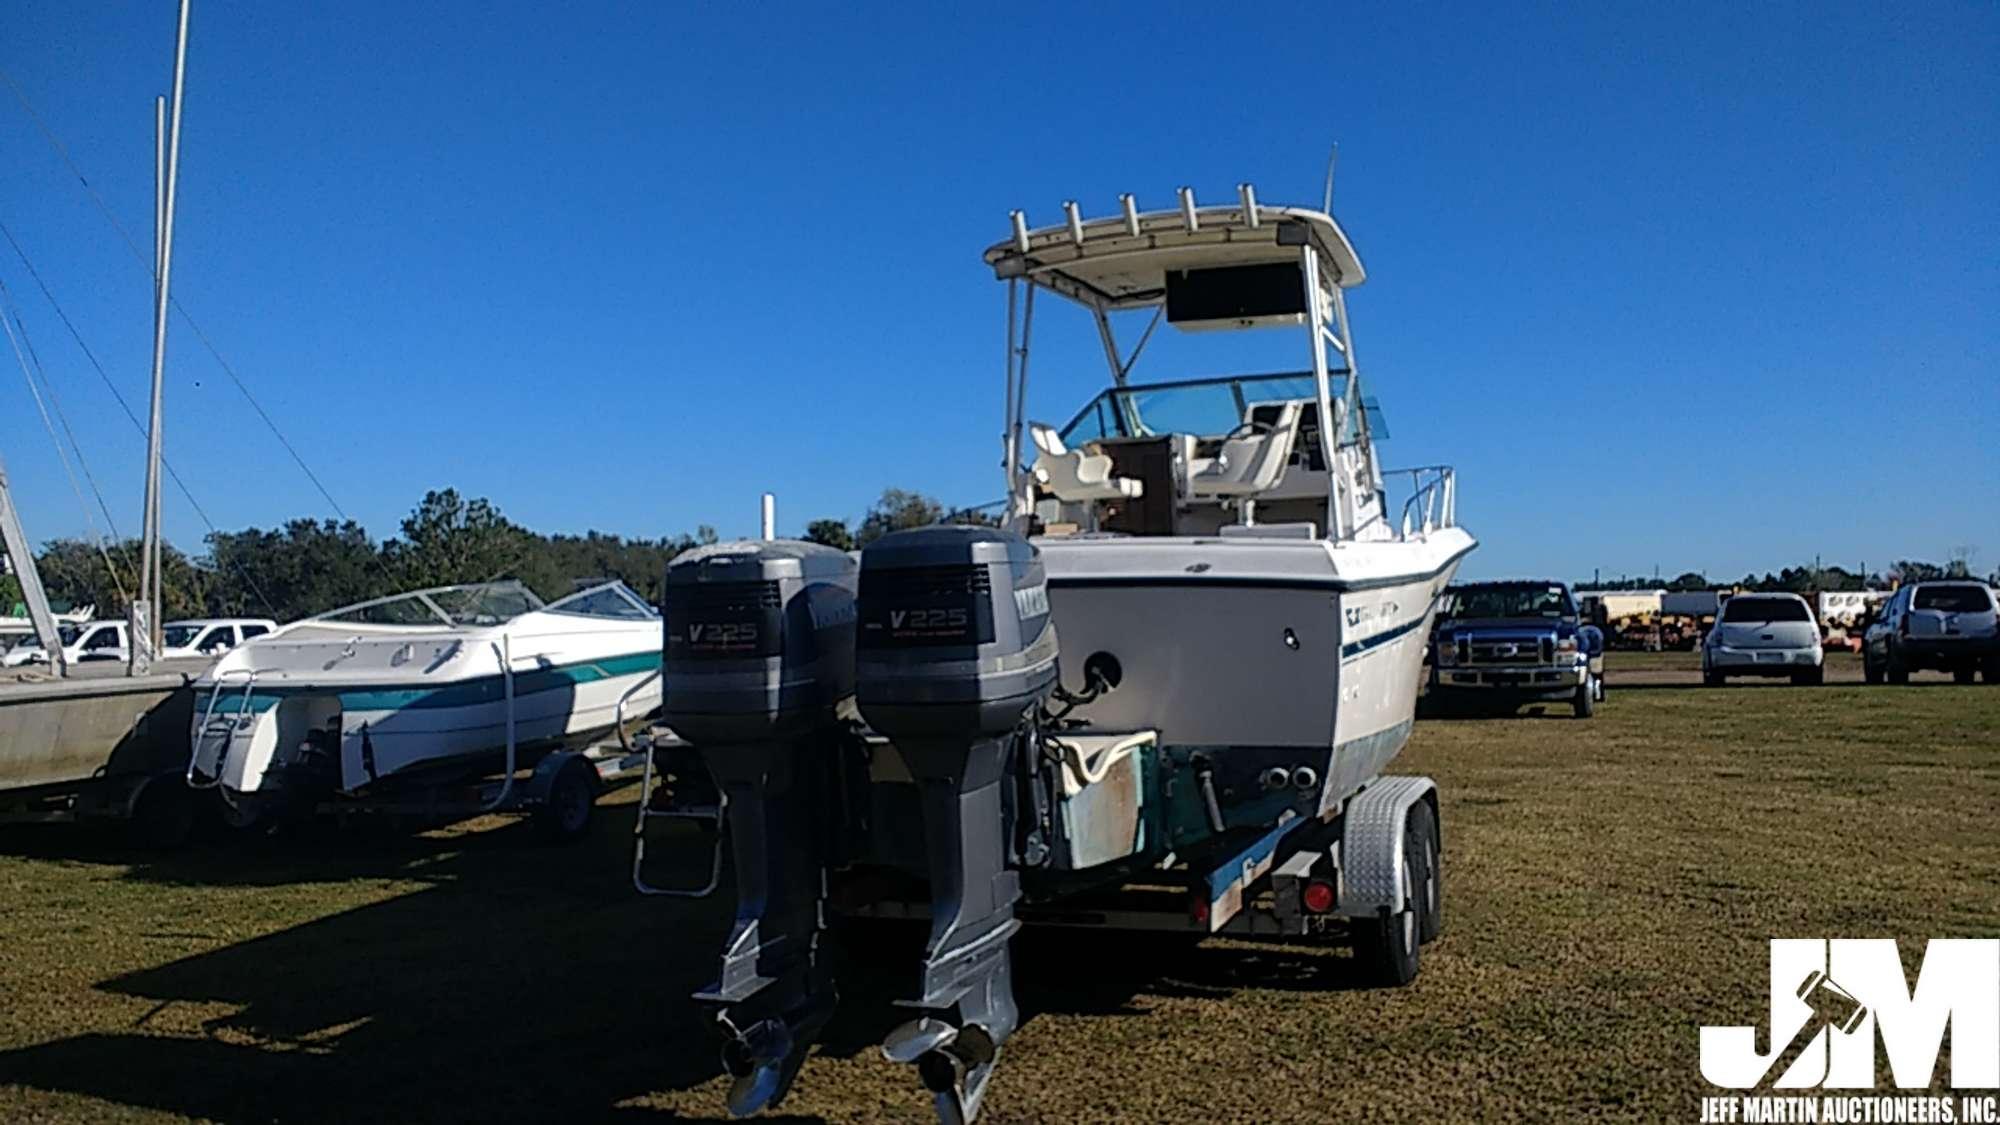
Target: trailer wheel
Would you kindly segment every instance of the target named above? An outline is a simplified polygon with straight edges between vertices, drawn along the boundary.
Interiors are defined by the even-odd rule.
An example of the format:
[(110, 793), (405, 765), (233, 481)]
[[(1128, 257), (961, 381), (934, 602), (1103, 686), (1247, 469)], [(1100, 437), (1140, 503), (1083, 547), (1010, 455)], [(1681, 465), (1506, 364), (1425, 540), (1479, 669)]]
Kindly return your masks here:
[(586, 760), (578, 758), (563, 765), (552, 780), (545, 799), (535, 814), (535, 822), (544, 837), (554, 842), (572, 842), (584, 836), (590, 827), (597, 795), (597, 776)]
[(1795, 686), (1818, 686), (1824, 684), (1824, 667), (1816, 667), (1808, 671), (1793, 673), (1792, 682)]
[(1594, 716), (1597, 698), (1591, 678), (1586, 675), (1586, 680), (1578, 686), (1573, 701), (1575, 718), (1586, 719)]
[(1356, 920), (1353, 943), (1357, 961), (1365, 976), (1380, 986), (1397, 987), (1409, 983), (1418, 973), (1421, 918), (1422, 913), (1418, 898), (1418, 864), (1422, 846), (1415, 833), (1417, 819), (1414, 812), (1406, 819), (1403, 844), (1402, 875), (1404, 886), (1409, 889), (1401, 912)]
[(1863, 653), (1863, 662), (1864, 682), (1871, 685), (1881, 684), (1883, 680), (1883, 672), (1880, 666), (1870, 658), (1865, 647)]
[(1953, 676), (1955, 684), (1967, 685), (1975, 683), (1975, 668), (1969, 665), (1954, 669)]
[(1415, 891), (1421, 911), (1418, 934), (1421, 943), (1433, 942), (1440, 934), (1442, 927), (1442, 874), (1438, 824), (1434, 810), (1427, 800), (1410, 809), (1411, 828), (1421, 842), (1418, 855), (1421, 865), (1418, 875), (1421, 880)]
[(144, 782), (135, 797), (128, 826), (134, 843), (147, 850), (167, 850), (184, 846), (192, 836), (196, 820), (195, 793), (174, 776), (151, 778)]

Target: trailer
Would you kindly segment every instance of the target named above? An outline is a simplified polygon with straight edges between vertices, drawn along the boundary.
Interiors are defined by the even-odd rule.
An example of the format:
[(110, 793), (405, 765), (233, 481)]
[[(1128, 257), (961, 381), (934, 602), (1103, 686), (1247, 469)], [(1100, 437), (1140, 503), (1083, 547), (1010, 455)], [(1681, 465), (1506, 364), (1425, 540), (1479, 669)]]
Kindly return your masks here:
[[(199, 778), (192, 754), (187, 757), (185, 781), (190, 790), (212, 792), (220, 803), (224, 824), (240, 833), (266, 832), (308, 817), (327, 817), (343, 823), (366, 819), (397, 819), (427, 823), (445, 823), (486, 815), (514, 815), (531, 817), (543, 838), (556, 843), (574, 841), (590, 832), (598, 797), (641, 781), (646, 775), (656, 741), (672, 741), (671, 731), (627, 714), (632, 700), (661, 676), (657, 670), (627, 688), (616, 704), (611, 735), (579, 747), (522, 747), (516, 737), (513, 696), (509, 691), (504, 759), (498, 764), (435, 769), (384, 779), (391, 784), (361, 792), (332, 794), (301, 808), (251, 810), (210, 780)], [(209, 692), (200, 729), (208, 729), (224, 689), (219, 686)]]

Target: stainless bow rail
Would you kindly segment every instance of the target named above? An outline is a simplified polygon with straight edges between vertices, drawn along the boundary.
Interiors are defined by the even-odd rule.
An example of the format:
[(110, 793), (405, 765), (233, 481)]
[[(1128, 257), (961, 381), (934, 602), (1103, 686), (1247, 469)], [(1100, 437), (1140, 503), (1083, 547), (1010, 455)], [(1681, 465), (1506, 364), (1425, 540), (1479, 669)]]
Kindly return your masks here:
[(1400, 536), (1404, 539), (1427, 536), (1433, 531), (1455, 526), (1455, 472), (1451, 466), (1436, 465), (1385, 471), (1384, 476), (1409, 476), (1413, 492), (1403, 505), (1400, 524)]

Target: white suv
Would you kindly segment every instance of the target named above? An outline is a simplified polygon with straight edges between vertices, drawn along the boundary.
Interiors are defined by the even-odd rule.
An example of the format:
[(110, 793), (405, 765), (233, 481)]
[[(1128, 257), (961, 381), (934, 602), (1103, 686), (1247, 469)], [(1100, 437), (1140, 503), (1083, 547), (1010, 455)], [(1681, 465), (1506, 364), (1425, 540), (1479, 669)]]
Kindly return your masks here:
[(1992, 589), (1975, 580), (1921, 582), (1900, 588), (1884, 605), (1879, 618), (1865, 630), (1863, 642), (1864, 675), (1868, 683), (1908, 683), (1911, 671), (1928, 668), (1951, 672), (1958, 683), (1970, 683), (1981, 669), (1988, 684), (2000, 682), (2000, 629), (1996, 629), (1995, 597)]
[(1748, 593), (1731, 596), (1723, 604), (1718, 618), (1701, 648), (1704, 684), (1719, 687), (1730, 675), (1789, 676), (1794, 684), (1821, 684), (1824, 678), (1822, 635), (1811, 609), (1801, 596), (1787, 593)]

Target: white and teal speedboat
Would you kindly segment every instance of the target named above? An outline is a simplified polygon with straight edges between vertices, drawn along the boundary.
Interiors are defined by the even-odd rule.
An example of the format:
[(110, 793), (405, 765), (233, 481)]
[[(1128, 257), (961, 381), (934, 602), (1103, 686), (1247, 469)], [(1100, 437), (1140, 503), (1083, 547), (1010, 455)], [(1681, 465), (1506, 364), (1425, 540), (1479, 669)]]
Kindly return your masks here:
[(188, 781), (199, 788), (220, 787), (232, 806), (251, 809), (276, 801), (360, 794), (386, 783), (503, 766), (510, 750), (521, 767), (549, 751), (586, 742), (658, 708), (662, 627), (658, 611), (620, 582), (598, 584), (547, 605), (518, 581), (431, 588), (354, 605), (295, 623), (240, 646), (217, 662), (198, 680)]

